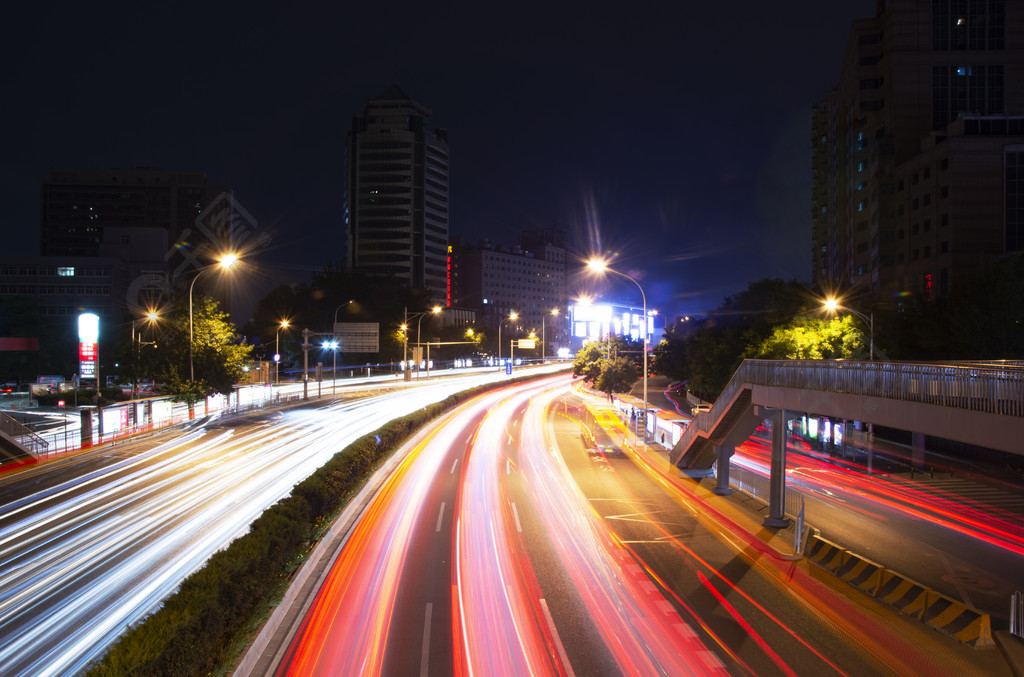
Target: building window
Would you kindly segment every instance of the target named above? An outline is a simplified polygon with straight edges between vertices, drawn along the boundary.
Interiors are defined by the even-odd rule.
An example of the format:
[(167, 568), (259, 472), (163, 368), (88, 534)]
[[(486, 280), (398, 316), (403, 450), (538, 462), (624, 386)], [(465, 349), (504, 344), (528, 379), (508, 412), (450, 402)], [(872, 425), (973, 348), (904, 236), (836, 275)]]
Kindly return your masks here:
[(75, 271), (74, 267), (57, 267), (57, 275), (63, 277), (72, 277), (75, 275)]
[[(932, 79), (933, 130), (942, 130), (950, 123), (964, 115), (977, 115), (986, 116), (1005, 113), (1005, 66), (994, 64), (982, 65), (933, 65)], [(965, 124), (965, 134), (972, 133)]]

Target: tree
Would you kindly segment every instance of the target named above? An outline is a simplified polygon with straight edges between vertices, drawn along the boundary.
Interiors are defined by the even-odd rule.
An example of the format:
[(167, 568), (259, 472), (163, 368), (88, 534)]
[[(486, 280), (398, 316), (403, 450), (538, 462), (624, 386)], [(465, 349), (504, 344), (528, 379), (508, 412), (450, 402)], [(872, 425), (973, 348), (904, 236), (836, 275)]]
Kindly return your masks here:
[(855, 319), (851, 314), (826, 320), (811, 320), (776, 327), (769, 336), (756, 344), (749, 346), (742, 356), (749, 358), (766, 359), (866, 359), (869, 353), (865, 336), (855, 323)]
[(634, 362), (626, 357), (617, 357), (615, 358), (606, 358), (600, 361), (600, 372), (594, 383), (597, 389), (607, 394), (626, 392), (630, 391), (639, 377), (639, 370)]
[(687, 369), (687, 359), (686, 338), (671, 333), (667, 338), (661, 340), (657, 346), (652, 350), (650, 368), (652, 373), (660, 374), (679, 381), (687, 380), (689, 376)]
[(229, 395), (243, 376), (245, 365), (250, 356), (252, 346), (241, 342), (236, 330), (227, 313), (223, 312), (215, 300), (207, 296), (194, 300), (192, 316), (192, 363), (194, 367), (195, 379), (190, 376), (189, 319), (187, 301), (178, 303), (178, 308), (156, 348), (161, 378), (166, 382), (168, 393), (177, 401), (187, 402), (190, 410), (195, 403), (216, 392)]
[(585, 381), (595, 383), (601, 372), (601, 361), (605, 355), (603, 344), (595, 341), (590, 341), (585, 344), (577, 353), (576, 357), (573, 362), (573, 376), (583, 376)]
[(919, 344), (935, 359), (969, 359), (973, 360), (1020, 359), (1024, 356), (1024, 305), (1020, 302), (1024, 294), (1024, 256), (1009, 256), (985, 267), (975, 280), (955, 288), (946, 304), (933, 304), (926, 316), (926, 320), (917, 326)]

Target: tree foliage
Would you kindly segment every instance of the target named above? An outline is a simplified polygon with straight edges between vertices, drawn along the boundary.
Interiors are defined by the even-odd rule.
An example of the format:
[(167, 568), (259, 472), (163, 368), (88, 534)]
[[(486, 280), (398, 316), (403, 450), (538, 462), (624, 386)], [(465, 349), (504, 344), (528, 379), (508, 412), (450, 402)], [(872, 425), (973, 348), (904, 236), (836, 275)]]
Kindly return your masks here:
[(573, 363), (573, 377), (582, 376), (586, 382), (594, 383), (600, 375), (601, 368), (600, 363), (605, 356), (605, 352), (601, 343), (592, 341), (585, 344), (577, 353)]
[(743, 354), (743, 358), (772, 359), (865, 359), (869, 356), (867, 338), (855, 323), (853, 316), (846, 315), (826, 320), (811, 320), (778, 326), (773, 329), (770, 335), (755, 345), (749, 345)]
[(191, 362), (194, 366), (194, 379), (190, 373), (190, 354), (189, 345), (190, 331), (187, 301), (179, 304), (179, 308), (165, 324), (164, 333), (155, 349), (161, 377), (173, 397), (190, 405), (216, 392), (229, 394), (242, 377), (253, 346), (242, 342), (227, 313), (223, 312), (215, 300), (206, 295), (193, 301), (192, 318), (192, 349)]
[(595, 387), (606, 394), (626, 392), (630, 391), (640, 375), (639, 370), (633, 361), (625, 357), (616, 357), (614, 358), (606, 358), (600, 361), (600, 372), (594, 383)]
[(621, 337), (613, 337), (603, 342), (590, 341), (578, 352), (573, 364), (573, 376), (581, 376), (599, 390), (607, 394), (629, 392), (640, 375), (640, 369), (631, 357), (621, 354), (626, 352), (630, 344)]

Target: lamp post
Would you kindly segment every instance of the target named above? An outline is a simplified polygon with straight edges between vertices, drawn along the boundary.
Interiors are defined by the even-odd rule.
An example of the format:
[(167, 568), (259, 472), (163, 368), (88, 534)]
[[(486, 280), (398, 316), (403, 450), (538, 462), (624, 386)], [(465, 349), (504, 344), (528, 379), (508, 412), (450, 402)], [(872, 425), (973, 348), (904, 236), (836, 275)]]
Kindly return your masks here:
[(189, 350), (190, 372), (190, 381), (194, 381), (193, 342), (193, 290), (196, 282), (202, 274), (210, 270), (218, 268), (229, 270), (236, 264), (240, 257), (233, 253), (229, 253), (220, 258), (216, 264), (203, 268), (196, 274), (191, 283), (189, 289)]
[(340, 309), (352, 303), (354, 303), (354, 299), (350, 299), (337, 307), (334, 313), (334, 324), (336, 325), (338, 322), (338, 318), (337, 316)]
[(873, 311), (868, 317), (862, 313), (851, 308), (841, 305), (836, 297), (829, 297), (823, 304), (825, 310), (831, 313), (835, 313), (840, 309), (845, 310), (855, 315), (867, 324), (870, 334), (869, 361), (873, 361), (874, 357), (874, 342)]
[[(138, 385), (139, 381), (138, 374), (139, 364), (141, 357), (141, 347), (144, 345), (155, 345), (155, 342), (145, 342), (141, 340), (141, 330), (140, 330), (138, 343), (136, 343), (136, 336), (135, 329), (137, 320), (132, 318), (131, 325), (131, 341), (135, 351), (133, 385), (132, 400), (138, 395)], [(159, 319), (158, 312), (150, 310), (142, 320), (151, 324)]]
[(646, 450), (648, 403), (648, 376), (647, 371), (648, 323), (646, 297), (642, 287), (635, 279), (608, 266), (605, 260), (593, 258), (586, 263), (592, 271), (613, 273), (634, 283), (640, 291), (643, 303), (643, 403), (644, 407), (643, 418), (644, 433), (643, 444)]
[(335, 393), (336, 389), (336, 362), (337, 352), (339, 345), (339, 341), (336, 339), (328, 341), (323, 344), (324, 347), (332, 350), (333, 354), (332, 388), (332, 397)]
[(498, 332), (498, 349), (499, 369), (502, 365), (501, 358), (501, 328), (502, 324), (506, 321), (515, 321), (518, 317), (518, 312), (512, 311), (507, 318), (503, 318), (503, 319), (499, 321)]
[(275, 383), (279, 385), (279, 368), (280, 360), (279, 341), (280, 329), (287, 329), (290, 325), (289, 320), (282, 320), (279, 325), (276, 332), (275, 343)]
[[(420, 346), (421, 341), (420, 336), (421, 323), (424, 316), (431, 314), (436, 316), (440, 314), (442, 310), (441, 306), (436, 305), (429, 311), (424, 311), (419, 314), (419, 318), (417, 324), (417, 346)], [(417, 378), (419, 378), (419, 362), (417, 362)], [(429, 378), (429, 362), (428, 360), (427, 369)]]
[[(546, 360), (545, 352), (546, 354), (546, 329), (545, 325), (547, 314), (542, 316), (542, 365)], [(559, 316), (559, 308), (552, 308), (549, 314), (552, 316)]]

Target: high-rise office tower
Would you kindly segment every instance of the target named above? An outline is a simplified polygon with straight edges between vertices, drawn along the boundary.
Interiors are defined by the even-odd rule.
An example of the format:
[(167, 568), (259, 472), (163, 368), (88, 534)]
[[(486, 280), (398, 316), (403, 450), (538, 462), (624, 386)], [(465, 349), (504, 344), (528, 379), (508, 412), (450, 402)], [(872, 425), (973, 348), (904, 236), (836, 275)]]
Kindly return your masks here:
[(347, 262), (349, 268), (371, 276), (390, 275), (406, 280), (411, 287), (429, 288), (438, 300), (445, 293), (449, 223), (449, 159), (446, 130), (427, 127), (430, 111), (394, 85), (368, 102), (362, 115), (354, 116), (348, 139), (348, 177), (345, 203)]
[(1002, 0), (878, 0), (875, 17), (853, 23), (837, 85), (812, 109), (812, 278), (821, 285), (841, 289), (853, 287), (869, 292), (882, 304), (912, 296), (930, 300), (943, 298), (993, 260), (1024, 249), (1024, 3)]

